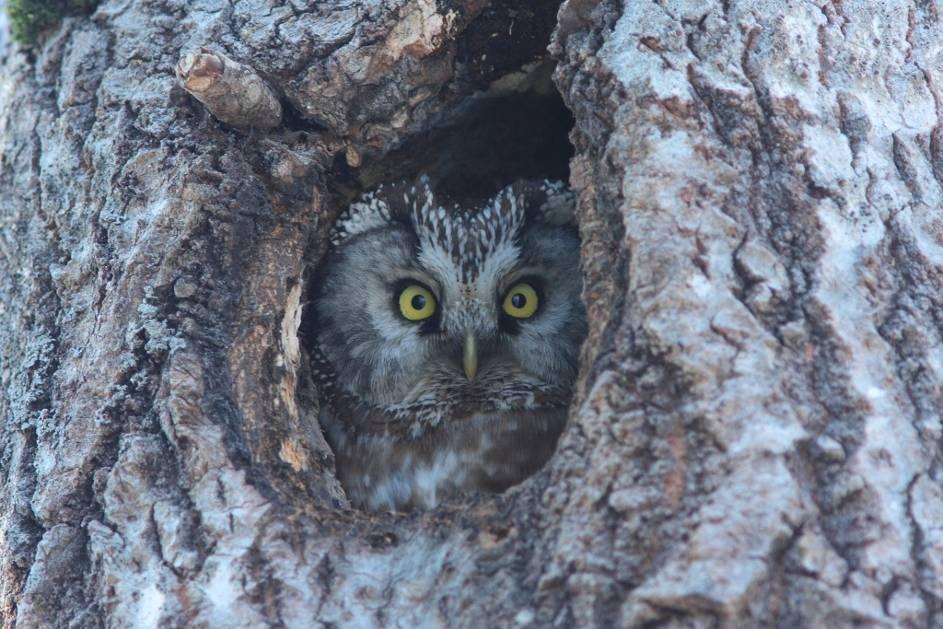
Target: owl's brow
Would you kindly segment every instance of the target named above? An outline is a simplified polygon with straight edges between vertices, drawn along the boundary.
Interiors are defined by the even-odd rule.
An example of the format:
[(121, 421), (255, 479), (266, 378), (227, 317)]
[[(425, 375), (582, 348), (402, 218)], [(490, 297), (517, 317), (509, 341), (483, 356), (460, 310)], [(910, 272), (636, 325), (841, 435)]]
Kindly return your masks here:
[(525, 219), (523, 205), (515, 195), (507, 190), (498, 194), (491, 202), (475, 212), (433, 206), (430, 196), (426, 198), (426, 204), (414, 206), (413, 224), (422, 250), (430, 251), (425, 256), (442, 271), (446, 270), (442, 253), (450, 259), (450, 266), (458, 271), (455, 275), (461, 283), (470, 283), (480, 276), (497, 275), (502, 268), (511, 268), (521, 253), (517, 242)]

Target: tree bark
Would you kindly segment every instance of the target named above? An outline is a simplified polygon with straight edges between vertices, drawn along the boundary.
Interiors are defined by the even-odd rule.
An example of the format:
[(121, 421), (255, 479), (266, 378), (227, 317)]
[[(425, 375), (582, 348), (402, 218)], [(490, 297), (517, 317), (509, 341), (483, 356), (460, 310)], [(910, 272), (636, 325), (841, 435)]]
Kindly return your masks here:
[[(567, 0), (555, 14), (505, 0), (355, 0), (327, 3), (112, 0), (88, 18), (70, 18), (31, 51), (0, 40), (0, 622), (3, 627), (190, 626), (705, 626), (726, 625), (943, 627), (943, 213), (943, 34), (937, 1), (795, 2)], [(373, 162), (465, 106), (474, 93), (540, 58), (551, 26), (556, 85), (575, 118), (570, 183), (578, 194), (589, 332), (569, 423), (551, 462), (538, 475), (498, 497), (476, 497), (423, 514), (370, 514), (351, 510), (332, 472), (332, 456), (318, 429), (316, 395), (298, 334), (308, 277), (325, 248), (325, 233), (345, 199), (332, 184), (341, 171)], [(181, 87), (173, 71), (180, 58), (203, 47), (225, 53), (271, 87), (284, 111), (273, 131), (220, 123)]]

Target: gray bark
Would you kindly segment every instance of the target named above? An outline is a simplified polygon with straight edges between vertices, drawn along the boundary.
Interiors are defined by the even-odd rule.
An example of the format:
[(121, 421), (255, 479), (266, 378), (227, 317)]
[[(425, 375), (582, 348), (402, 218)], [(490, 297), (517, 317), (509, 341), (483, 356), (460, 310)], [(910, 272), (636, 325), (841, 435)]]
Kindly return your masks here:
[[(366, 514), (348, 509), (317, 424), (315, 399), (297, 334), (306, 277), (324, 248), (324, 233), (342, 200), (330, 188), (338, 155), (354, 166), (375, 159), (461, 106), (471, 94), (540, 55), (526, 44), (507, 50), (508, 2), (407, 0), (316, 3), (111, 0), (88, 18), (71, 18), (30, 52), (3, 45), (0, 87), (0, 614), (2, 627), (414, 625), (589, 626), (632, 625), (943, 626), (943, 387), (943, 100), (943, 34), (937, 2), (565, 1), (549, 49), (558, 62), (555, 81), (576, 119), (571, 183), (578, 196), (589, 329), (569, 425), (549, 466), (507, 494), (409, 515)], [(179, 86), (173, 70), (180, 57), (203, 46), (219, 50), (263, 76), (292, 111), (268, 134), (220, 124)], [(459, 53), (469, 49), (501, 62), (470, 63)]]

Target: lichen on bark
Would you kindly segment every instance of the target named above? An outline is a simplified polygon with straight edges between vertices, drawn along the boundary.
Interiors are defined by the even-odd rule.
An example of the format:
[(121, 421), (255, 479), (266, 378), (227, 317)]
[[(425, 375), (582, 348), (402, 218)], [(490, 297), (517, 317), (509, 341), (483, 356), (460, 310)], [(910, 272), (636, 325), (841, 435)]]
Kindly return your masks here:
[(6, 0), (6, 7), (10, 20), (11, 31), (14, 39), (24, 44), (33, 44), (42, 32), (54, 28), (63, 17), (91, 12), (101, 0)]

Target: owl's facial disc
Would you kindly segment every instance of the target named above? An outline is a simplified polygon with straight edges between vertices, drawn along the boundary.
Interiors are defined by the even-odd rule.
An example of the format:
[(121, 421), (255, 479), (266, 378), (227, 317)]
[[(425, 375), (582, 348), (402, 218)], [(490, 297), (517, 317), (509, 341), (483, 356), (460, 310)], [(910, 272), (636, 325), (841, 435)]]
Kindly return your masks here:
[(579, 241), (575, 229), (563, 223), (530, 219), (524, 197), (516, 197), (509, 189), (475, 212), (454, 211), (437, 205), (429, 192), (366, 198), (344, 222), (316, 301), (319, 345), (336, 374), (336, 384), (358, 399), (375, 406), (389, 408), (431, 405), (505, 405), (539, 391), (566, 391), (575, 379), (578, 351), (585, 333), (585, 314), (580, 300)]

